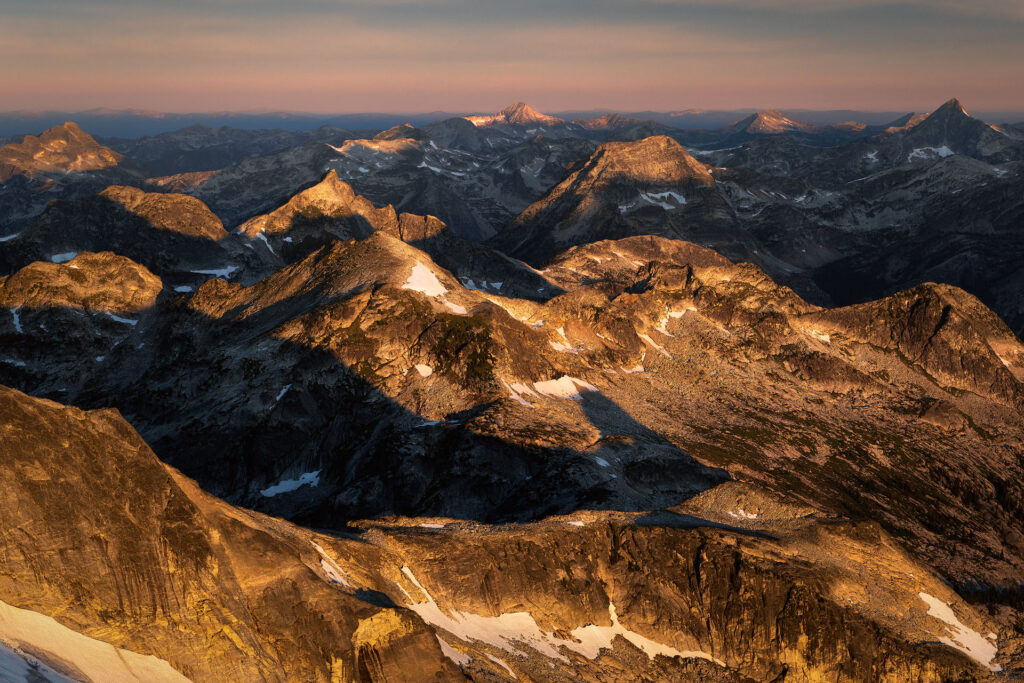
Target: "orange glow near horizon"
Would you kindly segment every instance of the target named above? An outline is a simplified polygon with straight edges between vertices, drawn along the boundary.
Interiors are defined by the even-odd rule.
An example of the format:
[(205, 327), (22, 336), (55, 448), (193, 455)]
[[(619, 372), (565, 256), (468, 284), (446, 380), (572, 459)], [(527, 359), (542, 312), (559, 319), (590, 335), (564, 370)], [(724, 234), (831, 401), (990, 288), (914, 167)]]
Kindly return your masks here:
[[(174, 11), (145, 0), (133, 5), (83, 0), (78, 5), (49, 0), (38, 3), (63, 5), (68, 15), (60, 20), (13, 10), (0, 27), (0, 40), (8, 66), (0, 75), (5, 109), (141, 108), (168, 111), (279, 110), (319, 112), (396, 111), (491, 111), (519, 98), (543, 110), (606, 108), (629, 111), (755, 107), (924, 111), (955, 95), (974, 110), (1024, 110), (1024, 18), (992, 17), (1004, 29), (985, 38), (983, 16), (968, 27), (923, 22), (899, 41), (881, 14), (877, 28), (864, 18), (846, 30), (820, 13), (795, 14), (816, 27), (754, 30), (739, 12), (731, 23), (715, 14), (743, 9), (743, 0), (730, 0), (722, 7), (693, 0), (655, 0), (637, 5), (648, 9), (651, 19), (590, 16), (573, 21), (550, 18), (533, 4), (533, 19), (455, 23), (419, 18), (403, 21), (403, 2), (386, 0), (372, 8), (379, 14), (365, 16), (368, 0), (338, 4), (336, 11), (242, 13), (236, 0), (213, 2), (219, 11), (209, 15), (199, 3), (192, 12)], [(682, 7), (704, 21), (658, 21), (655, 15)], [(429, 0), (440, 12), (462, 0)], [(771, 0), (783, 10), (801, 0)], [(301, 0), (322, 7), (334, 7), (324, 0)]]

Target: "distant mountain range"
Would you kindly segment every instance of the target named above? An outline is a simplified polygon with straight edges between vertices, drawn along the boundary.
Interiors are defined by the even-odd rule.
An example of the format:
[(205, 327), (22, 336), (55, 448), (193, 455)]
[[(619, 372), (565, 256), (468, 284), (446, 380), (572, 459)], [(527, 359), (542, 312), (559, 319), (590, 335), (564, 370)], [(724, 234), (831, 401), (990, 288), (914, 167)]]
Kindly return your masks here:
[[(311, 130), (323, 126), (328, 126), (359, 130), (382, 130), (403, 123), (419, 125), (464, 115), (489, 116), (485, 113), (471, 112), (467, 113), (439, 111), (414, 113), (380, 112), (325, 114), (302, 112), (208, 112), (174, 113), (137, 109), (114, 109), (100, 108), (82, 111), (20, 110), (0, 112), (0, 139), (37, 133), (72, 119), (95, 136), (132, 138), (163, 133), (198, 124), (215, 128), (223, 126), (245, 129)], [(758, 111), (754, 109), (719, 110), (692, 109), (669, 111), (638, 111), (607, 109), (552, 111), (551, 116), (570, 121), (599, 118), (610, 113), (643, 121), (652, 121), (675, 128), (690, 129), (714, 129), (733, 123)], [(899, 111), (782, 109), (783, 116), (814, 125), (822, 126), (854, 121), (867, 125), (878, 125), (889, 122), (906, 113)], [(1009, 123), (1024, 122), (1024, 112), (1004, 111), (976, 112), (980, 118), (993, 123)]]

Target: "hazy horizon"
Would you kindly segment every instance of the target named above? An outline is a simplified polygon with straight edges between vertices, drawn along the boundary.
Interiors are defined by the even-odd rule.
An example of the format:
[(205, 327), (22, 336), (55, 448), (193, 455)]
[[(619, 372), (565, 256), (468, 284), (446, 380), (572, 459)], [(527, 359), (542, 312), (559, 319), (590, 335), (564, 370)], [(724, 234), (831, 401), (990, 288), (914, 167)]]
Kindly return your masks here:
[(0, 0), (5, 19), (0, 34), (8, 67), (0, 77), (7, 110), (80, 111), (100, 107), (189, 113), (262, 110), (325, 114), (387, 112), (491, 112), (518, 98), (543, 111), (606, 109), (624, 111), (779, 109), (894, 111), (925, 111), (954, 96), (977, 111), (1024, 111), (1024, 27), (1024, 7), (1010, 0), (906, 0), (899, 2), (840, 0), (823, 6), (810, 0), (642, 0), (634, 2), (585, 1), (407, 0), (298, 0), (285, 6), (265, 0), (184, 0), (171, 7), (153, 0), (40, 0), (30, 3)]
[[(375, 115), (399, 116), (404, 115), (421, 117), (437, 114), (448, 114), (458, 116), (495, 113), (520, 100), (506, 98), (505, 103), (491, 107), (470, 110), (442, 109), (427, 110), (405, 109), (325, 110), (293, 110), (266, 108), (234, 109), (176, 110), (135, 107), (118, 107), (19, 108), (0, 110), (0, 116), (54, 113), (81, 114), (125, 114), (171, 116), (188, 116), (197, 115), (210, 116), (227, 115), (250, 116), (274, 116), (319, 117)], [(786, 112), (833, 113), (895, 114), (931, 112), (953, 97), (947, 98), (924, 108), (901, 107), (877, 108), (834, 107), (770, 106), (747, 105), (727, 108), (688, 106), (671, 107), (659, 109), (635, 109), (611, 106), (584, 106), (560, 109), (537, 107), (530, 102), (525, 102), (542, 113), (555, 114), (592, 113), (635, 113), (686, 114), (752, 112), (774, 110)], [(959, 99), (969, 113), (1016, 113), (1024, 115), (1024, 107), (1017, 109), (978, 110), (969, 106), (970, 102)]]

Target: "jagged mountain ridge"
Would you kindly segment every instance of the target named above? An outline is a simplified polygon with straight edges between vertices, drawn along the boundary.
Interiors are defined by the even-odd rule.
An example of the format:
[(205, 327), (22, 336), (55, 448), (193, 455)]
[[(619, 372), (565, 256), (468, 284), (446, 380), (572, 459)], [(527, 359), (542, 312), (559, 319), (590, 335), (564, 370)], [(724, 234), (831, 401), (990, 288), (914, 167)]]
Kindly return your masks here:
[[(247, 289), (211, 279), (195, 295), (141, 321), (105, 360), (68, 387), (76, 351), (68, 347), (66, 369), (48, 376), (43, 353), (10, 357), (4, 381), (47, 394), (58, 389), (74, 401), (103, 405), (122, 401), (132, 420), (157, 450), (221, 495), (327, 526), (350, 514), (382, 513), (528, 517), (584, 506), (649, 507), (721, 478), (687, 455), (774, 487), (781, 486), (845, 514), (885, 518), (907, 543), (978, 523), (960, 515), (916, 521), (901, 493), (910, 473), (860, 443), (899, 428), (917, 433), (910, 451), (902, 441), (886, 442), (904, 458), (938, 457), (943, 464), (925, 478), (977, 514), (994, 515), (995, 534), (955, 558), (940, 551), (930, 559), (947, 577), (967, 576), (963, 557), (988, 557), (996, 584), (1011, 571), (1004, 539), (1013, 539), (1010, 497), (972, 499), (956, 471), (968, 453), (990, 452), (976, 477), (998, 481), (996, 490), (1012, 491), (1012, 462), (985, 445), (988, 438), (1019, 438), (1021, 344), (975, 301), (961, 293), (939, 293), (931, 310), (904, 302), (929, 302), (933, 288), (878, 304), (908, 340), (891, 347), (852, 334), (862, 313), (858, 308), (821, 313), (750, 266), (736, 266), (707, 250), (647, 237), (574, 249), (545, 273), (555, 289), (568, 292), (541, 305), (465, 288), (416, 249), (379, 232), (362, 242), (326, 247)], [(402, 464), (408, 451), (448, 454), (417, 475), (437, 483), (409, 491), (385, 473)], [(876, 482), (858, 480), (870, 497), (851, 497), (839, 470), (830, 469), (837, 447), (844, 457), (887, 474)], [(471, 497), (452, 498), (434, 487), (469, 465), (479, 481)], [(265, 496), (259, 492), (314, 470), (321, 472), (317, 492), (300, 487), (294, 496)], [(822, 422), (804, 397), (846, 395), (850, 403)], [(16, 341), (41, 333), (46, 318), (20, 310)], [(762, 429), (781, 420), (808, 442), (796, 453), (788, 438)], [(280, 462), (277, 453), (284, 442), (307, 444), (291, 462)], [(703, 400), (709, 391), (745, 408), (737, 414)], [(311, 408), (362, 403), (373, 407), (340, 415)], [(506, 489), (524, 475), (551, 485)], [(680, 432), (673, 415), (684, 406), (691, 426)], [(970, 384), (955, 375), (958, 367), (971, 368)], [(650, 396), (677, 396), (656, 408)], [(846, 424), (837, 443), (830, 423)], [(535, 425), (542, 406), (548, 430)], [(814, 471), (813, 483), (790, 477)], [(329, 440), (307, 441), (312, 434), (332, 434)], [(734, 433), (757, 433), (756, 444)], [(218, 367), (216, 383), (202, 378)]]
[[(734, 150), (696, 154), (714, 177), (714, 186), (701, 192), (675, 193), (690, 200), (685, 204), (663, 193), (655, 197), (598, 190), (576, 192), (564, 181), (518, 217), (490, 243), (539, 267), (565, 247), (604, 238), (650, 233), (692, 240), (714, 248), (732, 258), (753, 261), (815, 302), (845, 304), (875, 298), (927, 281), (947, 282), (968, 288), (1001, 314), (1019, 334), (1024, 324), (1021, 298), (1013, 293), (1020, 278), (1019, 191), (1024, 150), (1020, 142), (967, 115), (958, 103), (949, 103), (913, 127), (831, 148), (809, 147), (785, 135), (763, 136)], [(638, 141), (630, 147), (640, 156), (646, 147)], [(686, 182), (687, 172), (681, 172), (678, 181)]]
[[(5, 553), (3, 586), (6, 613), (0, 633), (57, 670), (87, 680), (173, 680), (178, 671), (196, 681), (255, 676), (265, 680), (449, 680), (529, 675), (554, 680), (613, 680), (623, 675), (699, 676), (704, 680), (733, 681), (744, 675), (768, 679), (789, 668), (805, 675), (831, 675), (838, 680), (979, 677), (993, 648), (961, 636), (971, 657), (929, 640), (935, 607), (950, 600), (969, 635), (986, 622), (875, 529), (852, 525), (747, 488), (722, 489), (667, 514), (687, 521), (677, 525), (629, 515), (589, 515), (482, 533), (461, 523), (365, 524), (362, 539), (329, 537), (223, 504), (159, 461), (115, 411), (84, 412), (0, 388), (5, 427), (18, 435), (3, 446), (13, 467), (0, 480), (7, 498), (33, 502), (19, 514), (48, 522), (19, 553)], [(40, 465), (55, 458), (54, 436), (65, 442), (60, 485), (64, 500), (78, 503), (77, 516), (62, 515), (56, 497), (37, 498)], [(926, 576), (873, 581), (851, 574), (823, 545), (850, 557), (869, 551), (879, 564)], [(71, 626), (94, 648), (121, 647), (114, 656), (85, 658), (85, 645), (66, 636), (42, 640), (17, 629), (27, 619), (48, 621), (51, 634)], [(862, 606), (850, 608), (799, 565), (779, 566), (778, 551), (803, 557), (813, 571), (835, 574)], [(735, 616), (736, 585), (748, 587), (760, 597), (743, 601), (745, 613), (775, 619), (777, 636), (771, 637)], [(700, 605), (699, 614), (681, 615), (670, 624), (652, 623), (639, 606), (680, 602)], [(662, 588), (632, 580), (625, 557), (640, 561), (670, 579)], [(120, 499), (95, 494), (96, 485), (114, 478), (127, 490), (147, 493)], [(138, 561), (150, 568), (135, 580), (141, 590), (118, 594), (117, 577), (135, 575)], [(467, 569), (481, 557), (508, 557), (485, 565), (490, 587)], [(99, 553), (84, 541), (86, 529), (104, 533), (107, 553)], [(570, 565), (577, 579), (569, 583), (543, 579)], [(809, 616), (820, 629), (813, 643), (799, 636)], [(852, 663), (834, 657), (845, 646), (858, 650)], [(526, 542), (534, 548), (532, 559), (509, 550)], [(869, 640), (849, 640), (851, 629)], [(174, 567), (190, 567), (188, 580)], [(103, 453), (100, 469), (90, 462)], [(148, 655), (143, 674), (140, 653)], [(111, 571), (91, 571), (99, 563)]]
[[(934, 224), (954, 210), (980, 227), (995, 207), (1012, 207), (1013, 162), (990, 163), (971, 145), (947, 157), (875, 148), (887, 168), (836, 196), (836, 182), (808, 187), (787, 171), (704, 164), (666, 141), (644, 141), (585, 170), (585, 158), (562, 169), (595, 203), (630, 219), (609, 242), (575, 234), (536, 271), (483, 245), (468, 243), (438, 219), (368, 202), (346, 178), (316, 165), (341, 151), (305, 151), (247, 162), (232, 181), (264, 207), (232, 233), (199, 201), (116, 186), (100, 198), (121, 207), (80, 230), (93, 240), (110, 221), (120, 241), (82, 242), (82, 253), (47, 253), (45, 232), (35, 242), (49, 262), (13, 263), (0, 288), (0, 382), (88, 408), (117, 405), (159, 453), (229, 500), (324, 530), (311, 553), (308, 532), (228, 507), (204, 494), (208, 507), (273, 537), (270, 565), (294, 582), (288, 597), (254, 595), (215, 581), (205, 591), (258, 605), (259, 652), (273, 653), (261, 676), (384, 679), (437, 672), (483, 679), (520, 677), (770, 679), (783, 674), (845, 679), (985, 679), (999, 666), (1019, 674), (1018, 576), (1023, 555), (1019, 480), (1024, 349), (1011, 331), (977, 299), (956, 288), (930, 283), (849, 307), (820, 309), (750, 264), (738, 264), (693, 243), (631, 235), (695, 207), (683, 225), (722, 230), (699, 205), (716, 192), (717, 210), (746, 226), (734, 250), (757, 256), (784, 220), (819, 220), (840, 209), (883, 227), (885, 205), (931, 195)], [(457, 171), (428, 131), (402, 126), (338, 146), (352, 155), (376, 149)], [(462, 121), (485, 136), (468, 136), (462, 123), (437, 127), (460, 144), (505, 145), (509, 160), (542, 144)], [(41, 586), (23, 579), (25, 594), (58, 619), (79, 609), (62, 578)], [(783, 134), (744, 144), (743, 152), (785, 149), (796, 160), (827, 158)], [(464, 624), (527, 623), (538, 624), (508, 641), (470, 638)], [(96, 609), (74, 625), (109, 639), (131, 630)], [(299, 629), (279, 614), (296, 591), (318, 603)], [(129, 239), (147, 233), (193, 238), (173, 265), (160, 241)], [(207, 673), (207, 654), (170, 647), (155, 654)], [(60, 203), (45, 222), (74, 235), (79, 204)], [(306, 638), (334, 640), (331, 658), (316, 644), (282, 653), (265, 640)], [(261, 197), (248, 172), (261, 172), (277, 194)], [(353, 600), (323, 604), (323, 581)], [(96, 519), (117, 539), (117, 507)], [(932, 240), (920, 253), (959, 249), (960, 242)], [(301, 184), (285, 171), (289, 158), (305, 165)], [(90, 497), (82, 487), (41, 506)], [(247, 567), (250, 549), (220, 545)], [(800, 640), (808, 618), (818, 625), (813, 643)], [(20, 235), (0, 244), (4, 257), (19, 250)], [(841, 155), (864, 154), (864, 141), (844, 146)], [(649, 144), (655, 162), (628, 154)], [(1003, 242), (1000, 257), (1013, 264), (1012, 243)], [(219, 666), (242, 666), (228, 650)], [(89, 588), (98, 606), (111, 594)]]

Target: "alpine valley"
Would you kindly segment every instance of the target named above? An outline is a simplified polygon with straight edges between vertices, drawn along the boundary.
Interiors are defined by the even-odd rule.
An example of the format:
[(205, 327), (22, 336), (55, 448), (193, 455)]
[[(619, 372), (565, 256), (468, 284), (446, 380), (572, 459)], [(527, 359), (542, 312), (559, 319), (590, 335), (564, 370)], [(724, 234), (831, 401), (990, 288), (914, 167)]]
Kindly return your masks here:
[(716, 129), (679, 128), (669, 115), (610, 113), (563, 119), (517, 103), (501, 111), (372, 128), (327, 125), (307, 130), (191, 126), (143, 137), (94, 137), (73, 122), (9, 139), (0, 154), (0, 681), (530, 681), (913, 682), (1024, 681), (1024, 126), (975, 118), (954, 98), (929, 113), (909, 113), (885, 124), (806, 123), (794, 114), (763, 110)]

